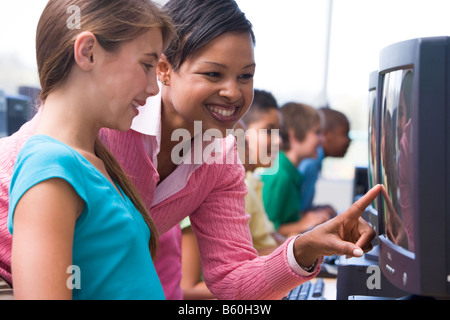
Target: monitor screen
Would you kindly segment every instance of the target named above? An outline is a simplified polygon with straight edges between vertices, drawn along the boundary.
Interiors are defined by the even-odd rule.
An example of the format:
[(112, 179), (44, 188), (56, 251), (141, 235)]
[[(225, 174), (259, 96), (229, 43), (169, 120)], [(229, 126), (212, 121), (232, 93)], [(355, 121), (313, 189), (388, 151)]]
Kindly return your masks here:
[(384, 230), (387, 237), (395, 244), (409, 251), (414, 253), (414, 243), (413, 239), (414, 229), (412, 209), (413, 203), (412, 193), (414, 181), (413, 177), (414, 173), (411, 164), (413, 153), (411, 145), (411, 136), (413, 132), (413, 117), (411, 113), (412, 83), (414, 70), (409, 68), (389, 72), (384, 75), (383, 88), (381, 95), (381, 127), (380, 137), (381, 183), (385, 186), (386, 194), (382, 199)]

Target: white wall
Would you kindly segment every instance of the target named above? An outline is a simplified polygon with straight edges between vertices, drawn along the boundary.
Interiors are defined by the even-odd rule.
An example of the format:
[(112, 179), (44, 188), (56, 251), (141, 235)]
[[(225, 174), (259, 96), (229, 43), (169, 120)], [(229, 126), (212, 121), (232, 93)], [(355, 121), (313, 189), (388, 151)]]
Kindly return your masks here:
[(353, 203), (352, 199), (353, 191), (353, 180), (337, 180), (327, 179), (322, 177), (318, 179), (316, 187), (316, 192), (314, 200), (314, 204), (329, 204), (333, 206), (338, 213), (340, 213), (348, 209)]

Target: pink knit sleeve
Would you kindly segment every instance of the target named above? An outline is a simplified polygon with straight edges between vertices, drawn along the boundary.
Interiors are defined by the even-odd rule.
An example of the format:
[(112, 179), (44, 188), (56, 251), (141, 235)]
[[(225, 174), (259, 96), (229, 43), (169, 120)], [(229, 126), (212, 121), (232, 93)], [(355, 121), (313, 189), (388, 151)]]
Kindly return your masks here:
[(17, 132), (10, 136), (0, 139), (0, 276), (10, 284), (12, 283), (11, 268), (11, 259), (12, 237), (8, 230), (7, 225), (9, 202), (9, 190), (11, 178), (17, 154), (28, 139), (33, 133), (39, 117), (39, 112), (33, 119), (23, 125)]
[(256, 251), (253, 247), (248, 224), (248, 216), (245, 212), (244, 198), (247, 191), (244, 181), (245, 173), (241, 164), (216, 164), (216, 174), (220, 175), (216, 181), (220, 181), (210, 193), (200, 207), (190, 217), (192, 226), (196, 234), (201, 255), (203, 275), (208, 286), (215, 296), (220, 299), (281, 299), (292, 289), (315, 276), (317, 272), (308, 277), (301, 277), (294, 272), (289, 265), (287, 258), (288, 241), (268, 256), (258, 257)]

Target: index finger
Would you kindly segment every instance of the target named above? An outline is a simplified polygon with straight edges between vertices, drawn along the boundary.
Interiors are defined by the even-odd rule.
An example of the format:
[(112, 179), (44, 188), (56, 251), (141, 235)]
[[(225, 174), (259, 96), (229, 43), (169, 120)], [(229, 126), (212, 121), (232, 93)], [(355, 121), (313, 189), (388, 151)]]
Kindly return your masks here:
[(372, 188), (363, 196), (359, 199), (347, 210), (345, 214), (350, 218), (354, 219), (358, 219), (363, 213), (368, 206), (372, 203), (379, 194), (381, 190), (381, 185), (377, 185)]

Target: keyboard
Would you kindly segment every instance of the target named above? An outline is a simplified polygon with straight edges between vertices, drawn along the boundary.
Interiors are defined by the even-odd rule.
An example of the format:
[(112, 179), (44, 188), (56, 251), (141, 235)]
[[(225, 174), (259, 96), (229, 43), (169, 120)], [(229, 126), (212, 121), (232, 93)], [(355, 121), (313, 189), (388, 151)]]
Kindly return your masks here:
[(310, 281), (304, 283), (295, 288), (289, 292), (287, 296), (282, 299), (285, 300), (325, 300), (324, 295), (325, 284), (323, 278), (316, 278), (314, 282)]

